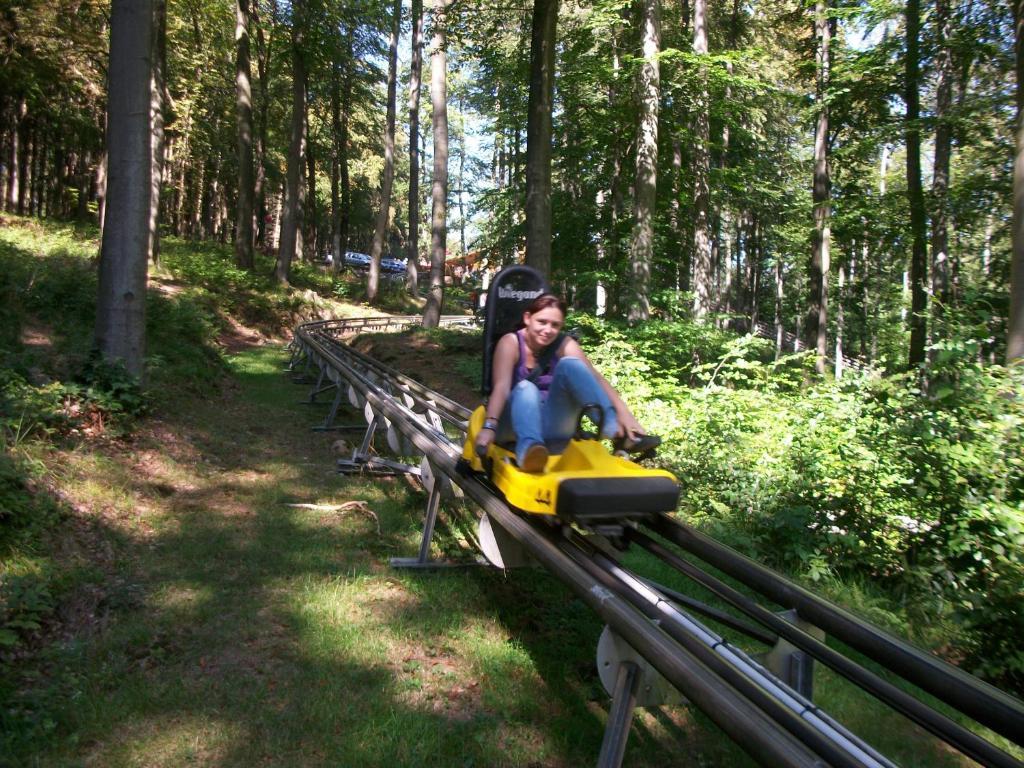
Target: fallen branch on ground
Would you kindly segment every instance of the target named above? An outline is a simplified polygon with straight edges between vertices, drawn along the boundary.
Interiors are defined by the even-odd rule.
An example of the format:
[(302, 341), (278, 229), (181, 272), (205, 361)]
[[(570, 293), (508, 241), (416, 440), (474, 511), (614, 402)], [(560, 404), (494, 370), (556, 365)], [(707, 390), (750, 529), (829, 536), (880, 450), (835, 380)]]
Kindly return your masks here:
[(376, 525), (378, 535), (381, 535), (381, 531), (379, 519), (375, 512), (369, 508), (365, 501), (357, 500), (336, 504), (289, 503), (287, 507), (306, 509), (322, 512), (341, 512), (355, 509), (365, 513), (373, 519)]

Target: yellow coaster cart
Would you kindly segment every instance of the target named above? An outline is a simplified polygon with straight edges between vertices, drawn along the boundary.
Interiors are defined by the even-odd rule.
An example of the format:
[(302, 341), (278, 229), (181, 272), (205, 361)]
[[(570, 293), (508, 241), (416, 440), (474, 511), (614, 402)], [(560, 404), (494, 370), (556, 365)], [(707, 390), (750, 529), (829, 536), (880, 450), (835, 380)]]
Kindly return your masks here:
[[(589, 526), (605, 526), (629, 519), (673, 511), (678, 503), (679, 489), (677, 479), (666, 470), (646, 468), (619, 455), (612, 454), (600, 441), (579, 431), (562, 452), (550, 455), (543, 473), (526, 473), (517, 466), (513, 446), (491, 443), (485, 456), (476, 455), (476, 438), (485, 421), (485, 407), (481, 406), (472, 413), (462, 454), (462, 469), (485, 474), (510, 505), (530, 514), (547, 515)], [(550, 290), (540, 273), (529, 267), (516, 265), (503, 269), (494, 279), (487, 294), (482, 391), (486, 397), (491, 392), (491, 360), (495, 346), (502, 335), (515, 329), (525, 309), (535, 297)]]

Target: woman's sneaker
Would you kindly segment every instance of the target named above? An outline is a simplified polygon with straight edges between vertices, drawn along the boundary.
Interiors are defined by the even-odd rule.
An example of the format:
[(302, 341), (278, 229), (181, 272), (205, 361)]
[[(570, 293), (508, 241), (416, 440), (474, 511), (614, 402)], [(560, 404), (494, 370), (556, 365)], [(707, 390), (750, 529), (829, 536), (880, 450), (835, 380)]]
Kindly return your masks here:
[(625, 437), (621, 437), (613, 439), (613, 449), (615, 454), (625, 456), (631, 454), (649, 454), (653, 455), (653, 451), (660, 445), (662, 441), (660, 436), (649, 434), (645, 434), (633, 439)]
[(520, 467), (524, 472), (533, 473), (537, 473), (541, 472), (545, 469), (549, 455), (548, 449), (542, 443), (535, 443), (528, 448), (525, 453), (522, 461)]

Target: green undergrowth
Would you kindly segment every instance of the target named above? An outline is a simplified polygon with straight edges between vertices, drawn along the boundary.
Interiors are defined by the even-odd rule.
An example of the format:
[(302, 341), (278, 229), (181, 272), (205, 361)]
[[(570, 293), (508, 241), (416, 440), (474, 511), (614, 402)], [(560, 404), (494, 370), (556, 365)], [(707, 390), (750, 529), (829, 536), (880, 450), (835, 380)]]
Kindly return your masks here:
[[(591, 320), (583, 339), (594, 359), (635, 410), (639, 418), (665, 437), (658, 459), (682, 480), (680, 515), (743, 552), (819, 587), (827, 584), (883, 623), (1011, 691), (1024, 692), (1024, 427), (1024, 371), (977, 363), (977, 346), (968, 341), (935, 350), (935, 362), (921, 373), (886, 376), (852, 373), (838, 381), (811, 376), (803, 355), (775, 361), (769, 343), (750, 337), (729, 340), (689, 329), (633, 332)], [(860, 589), (840, 586), (870, 583), (876, 597), (864, 606)], [(676, 369), (664, 365), (669, 356), (676, 361)]]

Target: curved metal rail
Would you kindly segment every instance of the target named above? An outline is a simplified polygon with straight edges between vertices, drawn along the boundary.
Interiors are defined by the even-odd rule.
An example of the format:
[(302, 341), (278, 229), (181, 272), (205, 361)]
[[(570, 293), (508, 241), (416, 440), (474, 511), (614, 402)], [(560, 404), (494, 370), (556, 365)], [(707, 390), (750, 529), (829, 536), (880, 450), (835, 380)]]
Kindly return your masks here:
[[(419, 318), (363, 319), (308, 323), (298, 328), (293, 343), (293, 367), (302, 362), (319, 370), (318, 390), (325, 377), (356, 407), (362, 407), (371, 426), (379, 415), (390, 430), (401, 432), (405, 454), (423, 453), (433, 476), (451, 481), (538, 562), (564, 582), (657, 671), (761, 764), (768, 766), (892, 766), (889, 761), (738, 648), (728, 643), (681, 608), (681, 597), (626, 570), (602, 549), (569, 527), (561, 531), (513, 512), (484, 479), (460, 474), (458, 463), (470, 410), (340, 341), (353, 332), (402, 328), (420, 323)], [(1019, 744), (1024, 740), (1024, 705), (1012, 697), (874, 627), (674, 519), (662, 515), (643, 525), (652, 532), (787, 608), (970, 717)], [(833, 669), (982, 765), (1010, 768), (1024, 765), (1012, 756), (721, 581), (638, 528), (626, 528), (626, 536), (672, 568), (698, 582), (766, 629), (767, 633), (700, 604), (697, 610), (762, 642), (776, 635)], [(463, 324), (467, 318), (451, 318), (450, 324)]]

